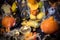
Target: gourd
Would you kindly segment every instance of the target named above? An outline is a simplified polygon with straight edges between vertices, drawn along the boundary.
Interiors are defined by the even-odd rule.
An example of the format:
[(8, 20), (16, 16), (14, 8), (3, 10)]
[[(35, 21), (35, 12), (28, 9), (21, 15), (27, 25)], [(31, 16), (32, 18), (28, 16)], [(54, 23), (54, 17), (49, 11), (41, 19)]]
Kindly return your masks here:
[(56, 20), (55, 21), (53, 16), (52, 16), (46, 19), (41, 23), (41, 27), (40, 27), (42, 31), (43, 32), (47, 34), (51, 34), (57, 31), (58, 29), (58, 24)]
[(36, 16), (38, 11), (36, 10), (30, 10), (30, 14), (34, 15), (35, 16)]
[(3, 4), (1, 8), (4, 12), (4, 13), (9, 15), (10, 13), (11, 15), (11, 6), (8, 4)]
[(37, 17), (31, 14), (30, 15), (30, 19), (31, 19), (35, 20), (36, 18)]
[(30, 32), (30, 33), (25, 34), (25, 40), (32, 40), (30, 39), (36, 40), (36, 33), (34, 32), (35, 33)]
[(27, 2), (28, 7), (32, 10), (36, 10), (39, 6), (38, 2), (35, 0), (30, 1), (32, 0), (28, 0), (28, 4)]
[(15, 12), (16, 10), (17, 4), (16, 0), (12, 5), (11, 10), (12, 8), (12, 12)]
[(6, 28), (6, 32), (9, 32), (11, 27), (15, 25), (15, 19), (14, 18), (9, 16), (5, 16), (2, 20), (2, 26)]
[(24, 21), (20, 24), (22, 25), (31, 27), (36, 28), (38, 28), (39, 27), (38, 22), (30, 20), (28, 21)]
[(37, 19), (41, 20), (45, 15), (43, 12), (41, 12), (37, 15)]

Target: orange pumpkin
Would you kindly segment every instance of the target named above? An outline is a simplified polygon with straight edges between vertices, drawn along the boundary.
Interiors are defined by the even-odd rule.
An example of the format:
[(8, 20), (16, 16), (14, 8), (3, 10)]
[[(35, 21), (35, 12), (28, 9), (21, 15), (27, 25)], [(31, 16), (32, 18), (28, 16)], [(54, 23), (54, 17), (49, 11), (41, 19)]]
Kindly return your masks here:
[(43, 32), (49, 34), (53, 33), (58, 30), (58, 24), (56, 20), (55, 21), (52, 15), (51, 17), (50, 17), (42, 22), (41, 25), (41, 27), (40, 27)]
[(15, 24), (15, 19), (14, 18), (9, 16), (5, 16), (2, 20), (2, 24), (4, 28), (5, 27), (7, 32), (10, 31), (10, 27), (14, 26)]

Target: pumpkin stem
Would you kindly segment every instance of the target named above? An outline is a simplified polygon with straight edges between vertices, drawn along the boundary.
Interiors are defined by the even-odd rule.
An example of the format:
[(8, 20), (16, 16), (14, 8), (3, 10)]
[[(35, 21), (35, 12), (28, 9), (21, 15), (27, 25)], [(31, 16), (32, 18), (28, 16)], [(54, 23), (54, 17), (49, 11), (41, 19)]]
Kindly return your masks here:
[(51, 17), (47, 18), (47, 20), (51, 20), (49, 21), (54, 20), (54, 18), (52, 15)]

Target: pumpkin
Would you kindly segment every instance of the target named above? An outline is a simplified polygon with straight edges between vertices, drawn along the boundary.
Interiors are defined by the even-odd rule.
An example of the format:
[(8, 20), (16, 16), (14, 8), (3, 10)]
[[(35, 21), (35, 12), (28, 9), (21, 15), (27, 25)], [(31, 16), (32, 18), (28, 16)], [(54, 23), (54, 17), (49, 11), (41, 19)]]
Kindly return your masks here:
[(10, 31), (10, 27), (11, 27), (15, 25), (15, 19), (12, 17), (6, 16), (2, 19), (2, 23), (3, 27), (7, 28), (6, 29), (6, 32)]
[(36, 0), (31, 0), (33, 1), (29, 0), (28, 0), (28, 4), (27, 2), (28, 7), (32, 10), (36, 10), (39, 6), (39, 5)]
[(41, 27), (40, 27), (42, 31), (43, 32), (47, 34), (51, 34), (57, 31), (58, 29), (58, 24), (56, 20), (55, 21), (53, 16), (52, 16), (48, 18), (41, 23)]

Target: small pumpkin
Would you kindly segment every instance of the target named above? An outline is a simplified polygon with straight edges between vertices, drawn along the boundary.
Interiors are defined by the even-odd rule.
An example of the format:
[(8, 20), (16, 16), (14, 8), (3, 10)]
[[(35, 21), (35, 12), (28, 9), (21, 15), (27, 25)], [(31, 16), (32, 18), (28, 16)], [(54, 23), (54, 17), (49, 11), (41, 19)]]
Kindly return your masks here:
[(2, 24), (4, 28), (5, 27), (7, 32), (10, 31), (10, 27), (14, 26), (15, 24), (15, 19), (14, 18), (9, 16), (5, 16), (2, 20)]
[(30, 9), (33, 10), (34, 10), (38, 9), (39, 5), (37, 1), (35, 0), (31, 0), (33, 1), (29, 0), (27, 1), (28, 3), (27, 4)]
[(57, 31), (58, 29), (58, 24), (56, 20), (55, 21), (53, 16), (52, 16), (48, 18), (41, 23), (41, 27), (40, 27), (43, 32), (49, 34), (51, 34)]

